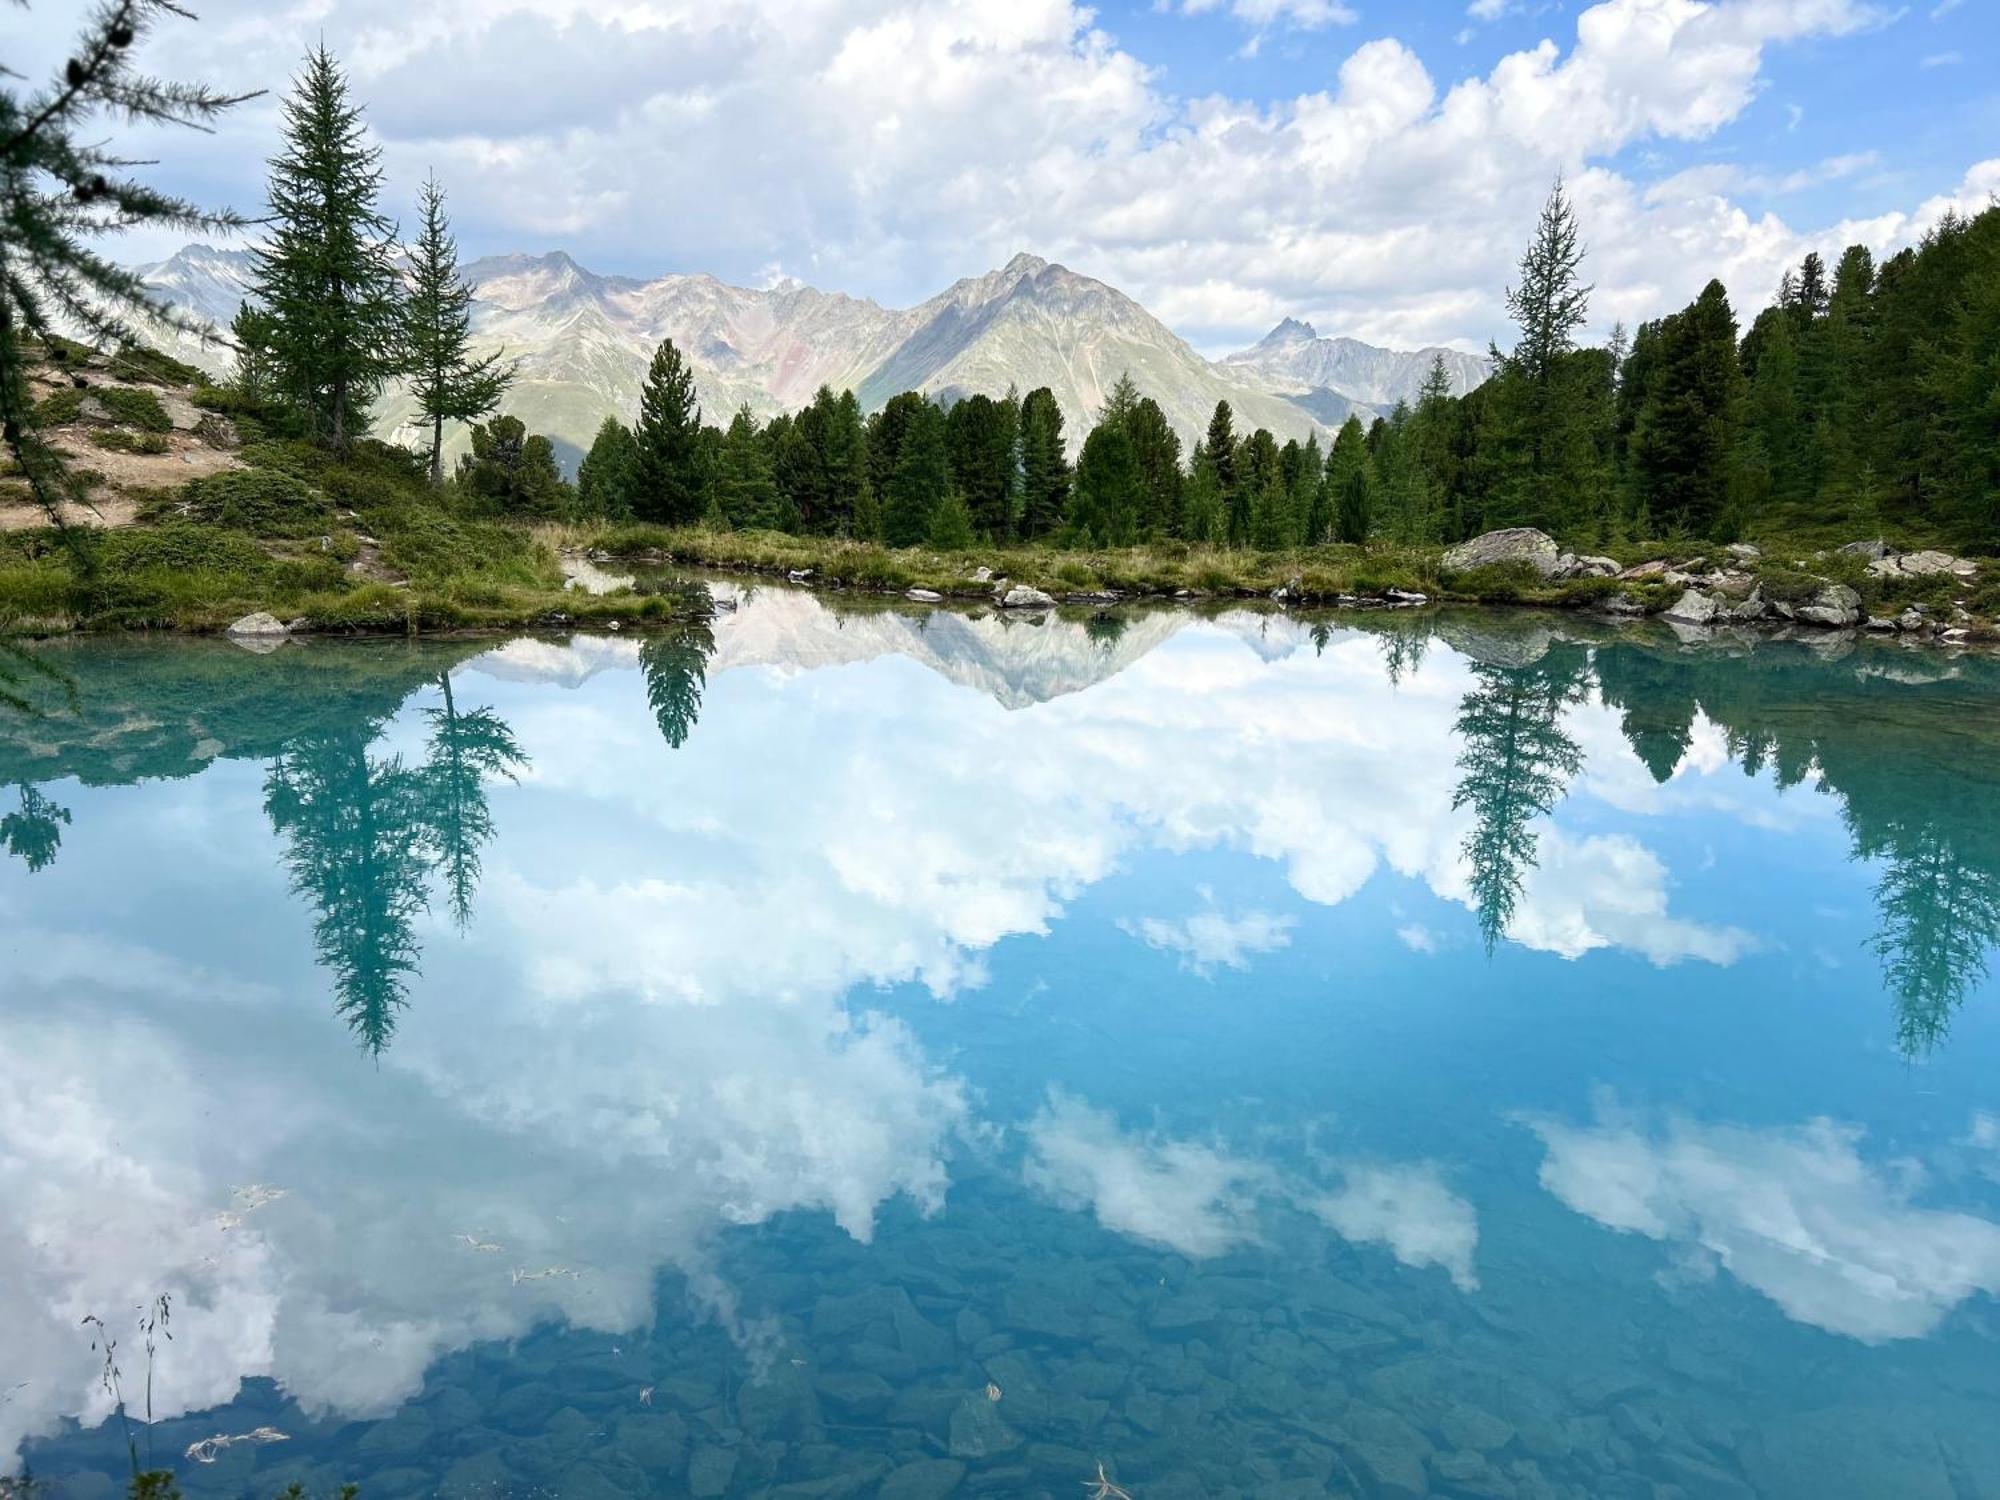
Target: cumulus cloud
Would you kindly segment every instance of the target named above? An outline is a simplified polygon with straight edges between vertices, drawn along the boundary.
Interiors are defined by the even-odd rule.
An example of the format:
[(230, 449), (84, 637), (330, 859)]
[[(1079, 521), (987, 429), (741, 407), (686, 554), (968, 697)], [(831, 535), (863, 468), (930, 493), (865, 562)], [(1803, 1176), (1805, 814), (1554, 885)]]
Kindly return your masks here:
[[(969, 5), (962, 0), (648, 0), (458, 0), (419, 8), (380, 0), (215, 0), (199, 27), (167, 27), (149, 60), (246, 86), (277, 86), (321, 34), (349, 61), (405, 196), (430, 166), (450, 185), (460, 230), (484, 248), (568, 247), (615, 270), (710, 270), (745, 282), (776, 274), (907, 303), (1028, 247), (1121, 285), (1182, 330), (1211, 343), (1233, 343), (1292, 313), (1357, 336), (1405, 344), (1506, 335), (1501, 293), (1552, 176), (1568, 172), (1587, 226), (1601, 324), (1660, 313), (1719, 273), (1741, 304), (1766, 300), (1786, 263), (1852, 236), (1880, 250), (1922, 231), (1924, 209), (1858, 225), (1798, 226), (1743, 210), (1725, 185), (1655, 197), (1638, 153), (1654, 142), (1706, 140), (1744, 116), (1764, 85), (1769, 51), (1806, 39), (1847, 36), (1883, 20), (1884, 8), (1854, 0), (1603, 0), (1576, 16), (1573, 34), (1547, 39), (1445, 88), (1404, 41), (1377, 36), (1353, 48), (1326, 87), (1287, 98), (1182, 97), (1092, 8), (1066, 0)], [(275, 104), (257, 105), (212, 141), (176, 140), (162, 152), (187, 181), (252, 205), (275, 130)], [(1189, 0), (1188, 10), (1227, 10), (1251, 26), (1330, 27), (1351, 15), (1338, 0)]]
[(1182, 918), (1149, 917), (1136, 920), (1120, 920), (1119, 928), (1154, 948), (1179, 955), (1183, 969), (1205, 975), (1218, 968), (1247, 969), (1252, 957), (1288, 947), (1296, 918), (1251, 909), (1232, 917), (1211, 906)]
[(1694, 1255), (1693, 1266), (1719, 1267), (1775, 1302), (1790, 1318), (1869, 1343), (1925, 1336), (1955, 1307), (1974, 1293), (2000, 1291), (2000, 1226), (1974, 1215), (1919, 1206), (1926, 1174), (1913, 1160), (1869, 1161), (1862, 1154), (1862, 1130), (1822, 1118), (1787, 1128), (1706, 1124), (1678, 1116), (1654, 1123), (1601, 1100), (1596, 1123), (1582, 1126), (1541, 1118), (1526, 1121), (1546, 1147), (1540, 1183), (1567, 1206), (1618, 1232), (1640, 1234)]
[(1029, 1152), (1022, 1171), (1028, 1184), (1066, 1207), (1091, 1212), (1107, 1229), (1196, 1258), (1210, 1257), (1256, 1240), (1259, 1206), (1281, 1202), (1306, 1211), (1349, 1242), (1384, 1246), (1404, 1266), (1443, 1268), (1463, 1291), (1477, 1289), (1473, 1263), (1477, 1240), (1476, 1214), (1471, 1204), (1451, 1191), (1432, 1164), (1323, 1163), (1340, 1182), (1330, 1191), (1263, 1162), (1212, 1145), (1121, 1128), (1113, 1115), (1057, 1090), (1025, 1128)]

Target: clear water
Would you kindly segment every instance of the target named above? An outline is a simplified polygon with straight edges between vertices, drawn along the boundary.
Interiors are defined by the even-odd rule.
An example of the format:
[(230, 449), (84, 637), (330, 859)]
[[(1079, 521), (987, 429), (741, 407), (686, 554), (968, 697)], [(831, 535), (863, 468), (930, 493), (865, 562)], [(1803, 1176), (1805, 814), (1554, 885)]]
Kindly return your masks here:
[[(293, 645), (260, 657), (222, 643), (81, 642), (47, 653), (73, 680), (76, 708), (0, 729), (0, 1456), (81, 1498), (111, 1494), (138, 1452), (203, 1497), (359, 1482), (367, 1496), (1090, 1496), (1101, 1474), (1139, 1500), (1208, 1496), (2000, 1497), (2000, 1005), (1987, 969), (2000, 931), (2000, 670), (1874, 642), (1696, 645), (1520, 616), (1158, 614), (1035, 622), (828, 604), (764, 589), (713, 625), (668, 639)], [(117, 1341), (117, 1417), (90, 1315)], [(169, 1297), (150, 1357), (139, 1317)]]

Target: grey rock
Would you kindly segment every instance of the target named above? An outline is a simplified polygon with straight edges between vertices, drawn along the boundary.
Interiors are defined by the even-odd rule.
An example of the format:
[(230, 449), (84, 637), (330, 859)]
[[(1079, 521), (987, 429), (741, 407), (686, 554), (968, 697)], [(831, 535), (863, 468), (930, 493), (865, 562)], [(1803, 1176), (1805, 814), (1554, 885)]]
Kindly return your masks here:
[(949, 1423), (948, 1452), (953, 1459), (983, 1459), (1015, 1449), (1023, 1442), (1022, 1436), (1006, 1423), (999, 1412), (1000, 1403), (990, 1400), (984, 1392), (965, 1394), (953, 1409)]
[(1889, 555), (1889, 549), (1885, 540), (1879, 538), (1848, 543), (1836, 550), (1839, 555), (1860, 557), (1872, 560), (1879, 560)]
[(1720, 606), (1714, 598), (1689, 588), (1662, 616), (1667, 622), (1698, 626), (1705, 626), (1714, 622)]
[(242, 617), (227, 627), (226, 634), (232, 637), (282, 637), (288, 634), (288, 626), (267, 612), (260, 611)]
[(1795, 608), (1794, 617), (1800, 622), (1836, 628), (1847, 628), (1858, 624), (1862, 617), (1858, 592), (1844, 585), (1828, 584), (1821, 588), (1807, 604)]
[(1404, 1418), (1381, 1408), (1356, 1402), (1342, 1417), (1338, 1440), (1350, 1461), (1369, 1483), (1371, 1494), (1402, 1500), (1419, 1500), (1430, 1493), (1425, 1465), (1431, 1450), (1421, 1433)]
[(1941, 551), (1925, 550), (1908, 554), (1878, 558), (1869, 564), (1869, 573), (1879, 577), (1925, 577), (1943, 574), (1969, 579), (1978, 573), (1977, 563)]
[(1516, 562), (1526, 563), (1545, 578), (1556, 574), (1561, 554), (1554, 540), (1542, 531), (1531, 528), (1513, 528), (1487, 533), (1447, 549), (1442, 563), (1450, 571), (1463, 572), (1486, 566)]
[(1893, 618), (1871, 615), (1865, 619), (1863, 628), (1871, 632), (1882, 633), (1894, 633), (1898, 628), (1897, 622)]
[(911, 588), (906, 593), (906, 598), (914, 602), (929, 603), (941, 603), (943, 596), (938, 592), (923, 588)]
[(1722, 550), (1729, 556), (1740, 561), (1749, 561), (1759, 559), (1762, 555), (1760, 549), (1752, 544), (1742, 543), (1732, 543), (1725, 546)]
[(1024, 585), (1016, 585), (1006, 591), (1000, 600), (1001, 607), (1011, 609), (1052, 608), (1056, 601), (1046, 592)]
[(1643, 616), (1646, 608), (1644, 601), (1630, 593), (1620, 592), (1606, 596), (1602, 601), (1600, 607), (1604, 612), (1617, 616)]
[(1622, 569), (1616, 559), (1600, 555), (1579, 555), (1575, 560), (1575, 576), (1588, 577), (1615, 577)]
[(1732, 623), (1752, 623), (1769, 618), (1770, 606), (1763, 597), (1760, 588), (1753, 588), (1748, 597), (1722, 611), (1722, 616)]
[(810, 568), (790, 570), (787, 575), (788, 581), (797, 584), (809, 582), (814, 575), (814, 570)]
[(1515, 1428), (1507, 1421), (1480, 1408), (1468, 1405), (1457, 1405), (1446, 1413), (1440, 1424), (1440, 1432), (1454, 1447), (1483, 1453), (1505, 1448), (1515, 1438)]
[(990, 567), (982, 566), (975, 570), (971, 576), (973, 582), (983, 584), (991, 582), (994, 577), (994, 572)]
[(715, 1500), (727, 1492), (737, 1464), (737, 1454), (729, 1449), (708, 1444), (696, 1448), (689, 1462), (688, 1489), (694, 1500)]
[(1895, 623), (1899, 631), (1912, 632), (1923, 630), (1927, 622), (1924, 615), (1913, 607), (1898, 616)]
[(1394, 603), (1402, 605), (1420, 605), (1428, 602), (1428, 596), (1424, 593), (1404, 590), (1397, 588), (1391, 588), (1385, 591), (1384, 598)]
[(938, 1459), (925, 1459), (906, 1464), (891, 1472), (883, 1481), (878, 1491), (880, 1500), (943, 1500), (958, 1488), (966, 1472), (965, 1464), (956, 1460)]
[(826, 1406), (846, 1415), (872, 1415), (886, 1410), (894, 1398), (894, 1388), (878, 1374), (862, 1371), (842, 1371), (822, 1375), (815, 1383), (817, 1393)]
[(1626, 569), (1615, 575), (1623, 581), (1637, 581), (1662, 576), (1668, 571), (1667, 563), (1660, 560), (1653, 560)]

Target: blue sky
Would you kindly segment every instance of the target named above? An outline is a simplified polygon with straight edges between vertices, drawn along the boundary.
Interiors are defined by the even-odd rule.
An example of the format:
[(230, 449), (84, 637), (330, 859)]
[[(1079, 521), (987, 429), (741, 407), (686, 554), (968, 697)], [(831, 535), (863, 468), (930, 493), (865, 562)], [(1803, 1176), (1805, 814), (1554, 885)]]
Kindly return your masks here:
[[(592, 268), (638, 275), (703, 270), (743, 285), (786, 277), (906, 306), (1027, 249), (1119, 285), (1208, 352), (1242, 346), (1286, 315), (1397, 347), (1506, 339), (1503, 291), (1541, 198), (1558, 172), (1572, 183), (1593, 252), (1597, 330), (1672, 310), (1718, 276), (1746, 314), (1768, 297), (1786, 264), (1855, 240), (1885, 254), (1913, 240), (1946, 209), (1977, 210), (2000, 186), (1999, 16), (1992, 0), (1600, 0), (1590, 6), (1517, 0), (1028, 0), (430, 0), (204, 0), (202, 24), (163, 27), (145, 53), (160, 70), (280, 91), (304, 49), (322, 37), (341, 58), (385, 148), (391, 211), (405, 216), (427, 169), (443, 179), (468, 253), (565, 248)], [(212, 140), (131, 141), (170, 186), (254, 210), (276, 134), (275, 96), (245, 110)], [(0, 56), (57, 63), (77, 7), (39, 0), (29, 13), (0, 7)], [(165, 255), (173, 245), (146, 241), (131, 258)]]

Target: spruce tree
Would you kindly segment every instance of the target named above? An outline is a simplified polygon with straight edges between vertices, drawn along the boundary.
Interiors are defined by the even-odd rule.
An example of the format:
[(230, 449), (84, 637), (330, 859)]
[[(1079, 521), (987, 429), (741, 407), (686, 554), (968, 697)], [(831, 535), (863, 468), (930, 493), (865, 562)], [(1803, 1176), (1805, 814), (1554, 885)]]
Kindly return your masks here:
[(368, 406), (380, 387), (400, 366), (399, 280), (393, 262), (395, 228), (379, 208), (382, 179), (379, 147), (371, 142), (339, 66), (323, 44), (312, 52), (283, 107), (284, 150), (269, 163), (270, 228), (253, 272), (253, 294), (272, 318), (271, 353), (282, 395), (297, 407), (312, 435), (343, 457), (366, 425)]
[(632, 514), (638, 481), (638, 447), (631, 430), (614, 416), (605, 416), (577, 474), (578, 510), (584, 517), (621, 519)]
[(1131, 446), (1139, 480), (1138, 535), (1147, 539), (1180, 535), (1183, 479), (1180, 466), (1181, 442), (1163, 410), (1155, 399), (1144, 395), (1135, 402), (1124, 421), (1124, 431)]
[(920, 545), (929, 540), (934, 513), (950, 489), (951, 477), (944, 412), (926, 400), (912, 411), (884, 506), (884, 540), (894, 548)]
[(0, 65), (0, 444), (52, 522), (61, 526), (65, 501), (87, 501), (87, 495), (56, 451), (39, 438), (24, 360), (29, 342), (40, 342), (59, 358), (55, 326), (65, 323), (102, 347), (118, 349), (139, 341), (142, 322), (200, 332), (189, 320), (170, 311), (133, 270), (114, 264), (103, 252), (107, 234), (141, 227), (190, 233), (230, 233), (245, 222), (232, 212), (211, 212), (147, 186), (130, 173), (139, 163), (122, 157), (94, 134), (102, 116), (145, 125), (204, 129), (250, 95), (228, 96), (204, 86), (166, 82), (137, 71), (135, 49), (160, 19), (188, 15), (170, 0), (119, 0), (96, 7), (58, 75), (32, 92), (16, 92), (19, 75)]
[(740, 407), (725, 434), (716, 486), (720, 508), (731, 526), (738, 529), (776, 529), (780, 518), (779, 492), (766, 442), (748, 405)]
[(401, 324), (406, 370), (418, 408), (431, 425), (429, 469), (432, 486), (441, 486), (443, 429), (445, 421), (476, 422), (496, 409), (514, 374), (497, 353), (475, 359), (470, 352), (470, 311), (474, 292), (459, 276), (456, 244), (444, 212), (444, 192), (433, 175), (423, 186), (420, 202), (420, 231), (413, 253), (408, 291), (403, 301)]
[(1336, 540), (1356, 545), (1367, 540), (1372, 524), (1372, 475), (1366, 435), (1358, 417), (1350, 415), (1337, 434), (1326, 472), (1326, 485)]
[(1142, 476), (1123, 423), (1107, 410), (1106, 415), (1087, 436), (1076, 466), (1068, 529), (1074, 543), (1084, 546), (1126, 546), (1136, 541), (1143, 496)]
[(1063, 440), (1063, 415), (1050, 388), (1042, 387), (1032, 391), (1023, 399), (1021, 413), (1021, 476), (1022, 512), (1020, 530), (1023, 539), (1033, 540), (1047, 535), (1062, 525), (1069, 505), (1070, 473)]
[(1239, 488), (1237, 478), (1237, 443), (1233, 426), (1233, 412), (1226, 400), (1220, 400), (1214, 410), (1203, 443), (1214, 480), (1216, 501), (1221, 523), (1213, 540), (1234, 545), (1239, 542), (1239, 522), (1247, 530), (1247, 512), (1239, 513)]
[(642, 389), (634, 436), (638, 452), (634, 513), (643, 519), (673, 525), (690, 525), (700, 519), (707, 505), (700, 409), (693, 375), (672, 339), (665, 339), (655, 353)]

